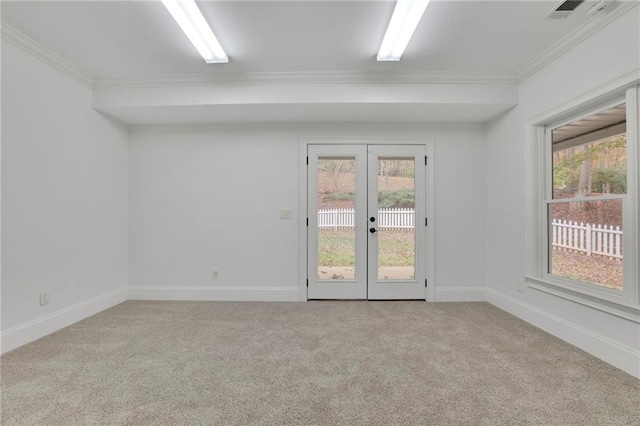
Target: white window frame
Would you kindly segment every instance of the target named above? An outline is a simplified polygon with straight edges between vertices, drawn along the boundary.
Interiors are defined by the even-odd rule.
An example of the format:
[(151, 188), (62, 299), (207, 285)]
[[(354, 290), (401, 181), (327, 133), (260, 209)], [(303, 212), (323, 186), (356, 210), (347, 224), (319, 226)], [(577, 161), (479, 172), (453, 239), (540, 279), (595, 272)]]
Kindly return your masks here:
[[(638, 279), (640, 221), (638, 215), (640, 176), (638, 169), (640, 162), (640, 135), (639, 80), (636, 76), (630, 79), (622, 79), (539, 116), (526, 123), (526, 224), (526, 268), (525, 279), (527, 287), (570, 300), (640, 323), (640, 286)], [(627, 117), (627, 194), (623, 196), (585, 197), (575, 201), (590, 201), (607, 198), (623, 198), (623, 221), (624, 231), (623, 244), (624, 256), (623, 263), (624, 283), (622, 292), (548, 273), (549, 256), (548, 207), (552, 182), (552, 161), (551, 131), (555, 128), (619, 104), (626, 103)]]

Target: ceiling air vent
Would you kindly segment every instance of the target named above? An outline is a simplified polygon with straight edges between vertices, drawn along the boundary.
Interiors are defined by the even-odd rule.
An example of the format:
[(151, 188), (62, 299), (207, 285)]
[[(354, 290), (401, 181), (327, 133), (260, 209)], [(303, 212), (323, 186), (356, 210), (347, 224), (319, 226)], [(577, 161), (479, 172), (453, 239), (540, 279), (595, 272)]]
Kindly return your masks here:
[(567, 17), (578, 7), (585, 1), (583, 0), (568, 0), (560, 3), (546, 15), (543, 19), (562, 19)]

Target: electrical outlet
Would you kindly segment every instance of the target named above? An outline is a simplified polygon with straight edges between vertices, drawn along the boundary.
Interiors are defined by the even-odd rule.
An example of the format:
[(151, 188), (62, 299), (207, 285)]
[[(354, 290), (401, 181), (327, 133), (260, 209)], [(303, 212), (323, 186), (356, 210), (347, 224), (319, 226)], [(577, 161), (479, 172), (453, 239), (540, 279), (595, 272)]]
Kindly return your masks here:
[(40, 306), (42, 306), (46, 305), (50, 303), (49, 294), (49, 290), (42, 290), (40, 293)]
[(219, 269), (217, 268), (213, 268), (211, 274), (211, 278), (214, 279), (219, 279)]
[(516, 281), (518, 282), (518, 287), (517, 291), (523, 293), (524, 291), (525, 286), (525, 282), (524, 278), (520, 278)]

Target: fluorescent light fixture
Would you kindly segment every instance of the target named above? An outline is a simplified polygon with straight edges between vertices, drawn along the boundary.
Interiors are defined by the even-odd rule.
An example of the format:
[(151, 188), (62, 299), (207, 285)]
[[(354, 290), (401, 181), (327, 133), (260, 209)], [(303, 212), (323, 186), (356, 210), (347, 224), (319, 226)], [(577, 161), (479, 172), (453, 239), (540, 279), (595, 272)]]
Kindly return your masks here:
[(377, 61), (399, 61), (407, 46), (422, 16), (428, 5), (430, 0), (397, 0), (395, 8), (377, 56)]
[(228, 57), (207, 23), (194, 0), (162, 0), (162, 2), (204, 59), (206, 63), (228, 63)]

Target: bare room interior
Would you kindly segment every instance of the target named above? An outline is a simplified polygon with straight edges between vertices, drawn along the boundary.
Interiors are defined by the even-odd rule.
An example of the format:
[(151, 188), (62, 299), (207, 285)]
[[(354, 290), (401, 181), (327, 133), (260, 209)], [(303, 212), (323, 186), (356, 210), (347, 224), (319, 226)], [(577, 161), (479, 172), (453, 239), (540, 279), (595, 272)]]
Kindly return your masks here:
[(547, 424), (640, 425), (640, 1), (566, 1), (398, 0), (310, 1), (230, 0), (31, 1), (3, 0), (1, 4), (1, 258), (0, 423), (9, 425), (284, 424)]

